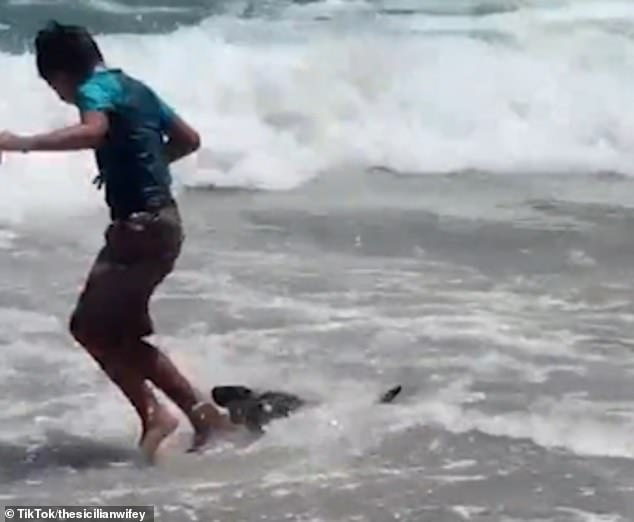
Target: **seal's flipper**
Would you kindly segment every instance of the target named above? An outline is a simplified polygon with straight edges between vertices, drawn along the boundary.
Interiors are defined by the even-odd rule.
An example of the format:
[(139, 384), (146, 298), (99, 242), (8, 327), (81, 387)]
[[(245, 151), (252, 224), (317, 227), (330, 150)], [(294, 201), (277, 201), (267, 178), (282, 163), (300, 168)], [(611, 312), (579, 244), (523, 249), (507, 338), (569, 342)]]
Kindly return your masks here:
[(379, 403), (383, 404), (387, 404), (393, 402), (396, 397), (401, 393), (402, 389), (402, 385), (397, 385), (385, 392), (380, 398)]

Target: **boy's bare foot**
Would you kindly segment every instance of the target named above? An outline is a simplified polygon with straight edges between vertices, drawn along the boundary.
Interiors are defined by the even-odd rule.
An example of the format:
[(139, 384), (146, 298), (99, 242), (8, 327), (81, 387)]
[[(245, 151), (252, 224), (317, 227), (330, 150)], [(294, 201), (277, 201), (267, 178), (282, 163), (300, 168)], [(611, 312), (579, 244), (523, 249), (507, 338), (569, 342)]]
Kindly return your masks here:
[(201, 450), (208, 442), (214, 431), (219, 432), (226, 432), (231, 430), (233, 425), (228, 417), (222, 413), (212, 404), (208, 402), (204, 402), (197, 405), (193, 408), (189, 418), (194, 429), (194, 434), (191, 446), (186, 452), (191, 453)]
[(139, 445), (141, 450), (150, 462), (154, 462), (157, 450), (161, 443), (177, 429), (178, 425), (178, 421), (165, 407), (159, 407), (159, 410), (153, 416), (144, 430)]

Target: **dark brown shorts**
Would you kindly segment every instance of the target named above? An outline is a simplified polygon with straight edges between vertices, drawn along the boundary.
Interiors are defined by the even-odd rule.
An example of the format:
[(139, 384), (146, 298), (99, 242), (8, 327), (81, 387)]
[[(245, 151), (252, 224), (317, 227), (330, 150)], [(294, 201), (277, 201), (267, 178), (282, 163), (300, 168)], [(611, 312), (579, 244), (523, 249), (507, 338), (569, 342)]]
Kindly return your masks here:
[(99, 253), (91, 270), (72, 317), (71, 326), (73, 332), (85, 340), (116, 342), (132, 338), (136, 339), (151, 335), (154, 331), (148, 308), (151, 296), (158, 285), (173, 269), (181, 249), (183, 238), (181, 222), (178, 210), (175, 204), (152, 213), (137, 213), (122, 221), (115, 221), (107, 229), (105, 235), (106, 244)]

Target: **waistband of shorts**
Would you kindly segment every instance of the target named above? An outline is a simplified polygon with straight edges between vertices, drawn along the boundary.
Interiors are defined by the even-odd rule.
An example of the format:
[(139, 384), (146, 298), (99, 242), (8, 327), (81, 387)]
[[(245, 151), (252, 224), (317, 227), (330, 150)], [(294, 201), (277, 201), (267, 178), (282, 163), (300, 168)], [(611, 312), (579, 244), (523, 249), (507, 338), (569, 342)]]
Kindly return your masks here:
[(141, 211), (154, 212), (170, 208), (177, 208), (177, 203), (173, 197), (169, 196), (170, 197), (153, 198), (146, 203)]
[(111, 219), (114, 221), (123, 221), (138, 213), (144, 213), (156, 214), (163, 210), (172, 208), (173, 209), (177, 208), (176, 200), (170, 196), (163, 196), (159, 197), (153, 197), (144, 202), (144, 204), (135, 206), (135, 208), (123, 209), (111, 208)]

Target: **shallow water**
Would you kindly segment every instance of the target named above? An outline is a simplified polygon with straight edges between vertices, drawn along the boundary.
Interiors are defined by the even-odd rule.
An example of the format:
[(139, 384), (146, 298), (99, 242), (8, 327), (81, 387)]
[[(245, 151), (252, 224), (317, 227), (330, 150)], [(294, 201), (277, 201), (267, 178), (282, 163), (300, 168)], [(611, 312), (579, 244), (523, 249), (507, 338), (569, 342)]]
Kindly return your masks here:
[[(1, 264), (4, 275), (0, 328), (5, 359), (0, 382), (2, 429), (2, 502), (91, 502), (156, 504), (164, 520), (557, 520), (631, 520), (633, 513), (634, 464), (631, 342), (628, 335), (634, 311), (629, 290), (632, 244), (627, 234), (634, 212), (621, 198), (633, 182), (611, 177), (531, 178), (530, 187), (518, 180), (485, 175), (425, 178), (366, 173), (361, 191), (341, 183), (341, 172), (287, 193), (188, 190), (179, 195), (188, 233), (186, 249), (175, 273), (161, 288), (154, 303), (160, 342), (201, 386), (237, 382), (260, 386), (279, 386), (319, 400), (320, 405), (271, 426), (267, 436), (249, 447), (224, 442), (199, 458), (182, 454), (190, 434), (184, 423), (153, 470), (139, 464), (133, 449), (138, 430), (129, 407), (65, 333), (65, 318), (97, 246), (102, 214), (65, 221), (49, 236), (25, 226), (7, 237)], [(374, 395), (395, 381), (405, 385), (403, 397), (393, 406), (373, 406)], [(465, 194), (478, 205), (457, 204)]]

